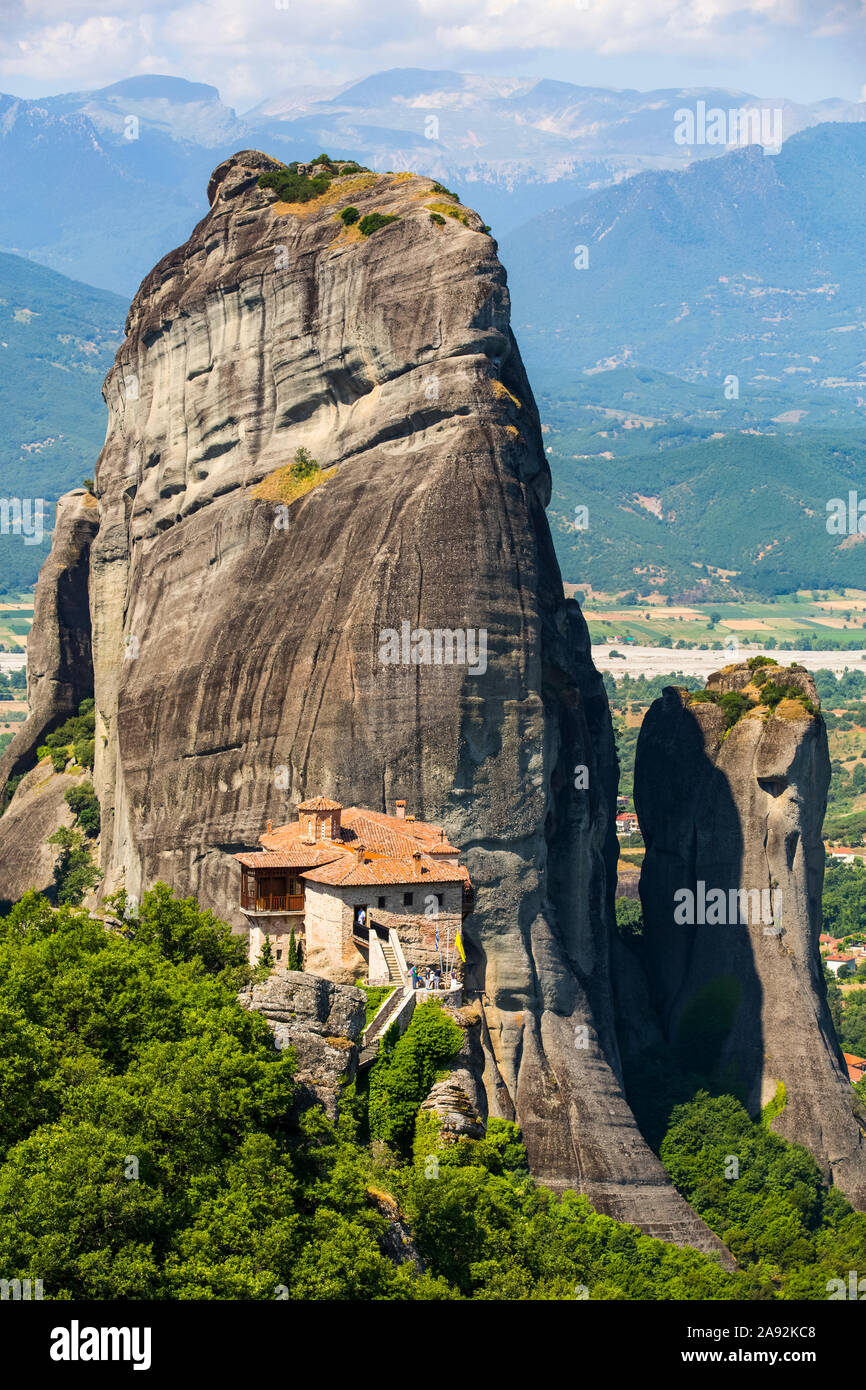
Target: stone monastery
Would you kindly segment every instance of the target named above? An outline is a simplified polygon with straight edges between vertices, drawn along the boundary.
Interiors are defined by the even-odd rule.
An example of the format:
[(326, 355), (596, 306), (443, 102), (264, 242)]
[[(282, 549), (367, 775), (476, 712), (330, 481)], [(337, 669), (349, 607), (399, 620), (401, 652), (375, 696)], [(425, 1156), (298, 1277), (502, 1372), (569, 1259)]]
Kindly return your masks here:
[(267, 938), (276, 964), (286, 964), (291, 932), (302, 946), (305, 970), (342, 984), (365, 978), (372, 984), (406, 985), (413, 967), (438, 969), (444, 956), (460, 959), (455, 947), (462, 923), (474, 906), (474, 895), (467, 869), (458, 862), (459, 851), (447, 841), (444, 829), (406, 814), (406, 801), (397, 801), (394, 815), (353, 807), (319, 796), (298, 805), (296, 821), (275, 829), (270, 821), (259, 841), (263, 849), (233, 855), (242, 868), (241, 909), (248, 922), (250, 962), (256, 963)]

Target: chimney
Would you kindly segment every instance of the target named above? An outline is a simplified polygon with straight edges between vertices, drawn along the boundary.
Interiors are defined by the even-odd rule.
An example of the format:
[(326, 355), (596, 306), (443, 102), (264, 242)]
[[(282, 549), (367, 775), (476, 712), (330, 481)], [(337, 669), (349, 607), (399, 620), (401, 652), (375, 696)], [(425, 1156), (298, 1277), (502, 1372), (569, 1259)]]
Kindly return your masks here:
[(366, 847), (363, 843), (359, 842), (354, 848), (355, 855), (359, 863), (363, 863), (366, 851)]
[(266, 833), (270, 834), (273, 830), (273, 822), (269, 819), (266, 824)]
[(401, 819), (405, 818), (406, 812), (406, 800), (397, 800), (395, 804), (395, 809), (396, 817)]

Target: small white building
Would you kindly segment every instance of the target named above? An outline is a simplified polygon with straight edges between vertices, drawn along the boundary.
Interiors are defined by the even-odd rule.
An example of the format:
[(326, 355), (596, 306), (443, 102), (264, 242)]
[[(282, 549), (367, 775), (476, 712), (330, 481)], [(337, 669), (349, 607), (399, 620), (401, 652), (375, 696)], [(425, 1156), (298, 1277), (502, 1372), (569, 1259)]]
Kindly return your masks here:
[(854, 955), (830, 955), (825, 958), (825, 963), (829, 971), (836, 977), (850, 973), (856, 968), (856, 961)]

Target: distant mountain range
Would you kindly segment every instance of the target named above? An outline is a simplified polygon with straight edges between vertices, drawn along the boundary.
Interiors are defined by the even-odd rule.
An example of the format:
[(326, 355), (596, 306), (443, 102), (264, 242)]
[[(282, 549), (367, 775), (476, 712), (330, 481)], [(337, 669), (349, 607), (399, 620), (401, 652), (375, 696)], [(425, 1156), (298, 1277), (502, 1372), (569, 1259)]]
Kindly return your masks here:
[[(566, 580), (619, 591), (653, 584), (682, 595), (704, 584), (713, 598), (732, 587), (742, 594), (763, 594), (804, 586), (864, 583), (864, 538), (828, 536), (826, 502), (855, 488), (866, 496), (866, 274), (860, 250), (862, 211), (866, 203), (866, 125), (833, 123), (796, 134), (774, 158), (752, 147), (678, 171), (647, 173), (541, 216), (504, 238), (500, 249), (512, 289), (513, 325), (548, 428), (554, 534)], [(589, 506), (591, 526), (582, 533), (571, 525), (575, 505)], [(735, 572), (723, 579), (695, 566)]]
[(242, 117), (221, 102), (216, 88), (161, 76), (134, 77), (100, 90), (27, 101), (0, 95), (0, 181), (15, 194), (0, 206), (0, 248), (30, 256), (62, 272), (130, 296), (158, 257), (185, 239), (192, 224), (205, 212), (204, 190), (208, 174), (219, 160), (241, 148), (254, 146), (286, 160), (305, 158), (320, 151), (357, 158), (374, 169), (414, 169), (452, 184), (501, 235), (539, 213), (568, 203), (644, 170), (674, 169), (722, 152), (718, 144), (684, 146), (675, 140), (678, 110), (759, 108), (780, 112), (784, 136), (821, 122), (866, 120), (866, 104), (832, 100), (808, 105), (716, 89), (615, 91), (544, 80), (494, 79), (452, 72), (397, 68), (333, 90), (302, 89), (266, 100)]
[[(137, 77), (104, 89), (33, 101), (0, 97), (0, 246), (21, 254), (0, 257), (2, 392), (8, 426), (0, 457), (0, 489), (53, 498), (90, 471), (105, 432), (100, 383), (121, 334), (126, 302), (158, 257), (182, 242), (205, 211), (206, 178), (221, 159), (238, 149), (256, 146), (288, 161), (325, 150), (383, 169), (413, 169), (441, 178), (494, 225), (512, 293), (514, 327), (546, 422), (554, 490), (552, 523), (565, 578), (599, 588), (630, 589), (642, 573), (676, 593), (694, 586), (697, 563), (735, 572), (731, 582), (746, 593), (857, 579), (861, 544), (841, 545), (829, 556), (822, 510), (825, 499), (862, 479), (866, 367), (866, 278), (860, 250), (866, 190), (866, 104), (830, 101), (808, 106), (709, 89), (642, 93), (423, 70), (393, 70), (338, 89), (297, 88), (240, 116), (221, 102), (216, 88), (166, 77)], [(675, 141), (678, 111), (780, 110), (785, 141), (779, 154)], [(32, 581), (39, 553), (0, 540), (0, 583)], [(595, 530), (576, 532), (569, 519), (578, 504), (589, 504)], [(106, 288), (75, 284), (33, 262)]]
[[(106, 414), (100, 388), (122, 337), (127, 301), (117, 296), (68, 279), (20, 257), (0, 253), (0, 417), (4, 423), (0, 439), (0, 496), (51, 502), (91, 473), (106, 431)], [(0, 533), (0, 591), (33, 584), (48, 545), (25, 545), (22, 535)]]
[(501, 251), (512, 288), (515, 327), (533, 381), (557, 386), (611, 366), (639, 365), (716, 385), (720, 407), (724, 408), (723, 383), (731, 375), (738, 377), (740, 396), (775, 385), (794, 395), (818, 389), (866, 404), (866, 269), (861, 250), (863, 209), (866, 205), (866, 124), (829, 124), (795, 135), (774, 158), (754, 147), (691, 165), (687, 170), (645, 174), (537, 218), (502, 240)]

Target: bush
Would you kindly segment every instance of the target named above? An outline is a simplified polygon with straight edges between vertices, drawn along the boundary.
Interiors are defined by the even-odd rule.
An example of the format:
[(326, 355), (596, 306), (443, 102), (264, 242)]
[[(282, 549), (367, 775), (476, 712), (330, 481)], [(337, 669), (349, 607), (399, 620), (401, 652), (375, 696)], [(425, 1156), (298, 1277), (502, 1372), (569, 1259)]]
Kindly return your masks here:
[(359, 229), (362, 235), (366, 237), (371, 235), (385, 226), (398, 220), (397, 215), (386, 215), (378, 212), (374, 212), (364, 216), (359, 223)]
[(48, 840), (49, 844), (58, 848), (59, 852), (53, 874), (56, 897), (58, 904), (76, 906), (80, 904), (86, 892), (99, 881), (100, 873), (92, 861), (90, 852), (81, 833), (66, 827), (60, 827)]
[(75, 816), (81, 829), (89, 836), (94, 838), (99, 834), (100, 826), (100, 807), (92, 784), (84, 783), (79, 786), (71, 788), (65, 793), (65, 800)]
[(643, 932), (643, 925), (642, 906), (640, 900), (622, 897), (615, 899), (615, 910), (616, 924), (619, 935), (625, 940), (641, 936)]
[(439, 226), (445, 226), (445, 218), (437, 213), (434, 212), (430, 214), (430, 221)]
[(95, 746), (94, 738), (95, 726), (94, 699), (88, 698), (80, 703), (77, 715), (68, 719), (56, 730), (47, 736), (45, 744), (37, 749), (37, 760), (41, 760), (46, 755), (50, 756), (54, 773), (63, 773), (72, 753), (80, 766), (93, 769)]
[(358, 221), (360, 216), (358, 209), (351, 205), (342, 209), (339, 214), (340, 217), (346, 226), (352, 225)]
[(690, 696), (690, 703), (713, 703), (717, 705), (725, 712), (727, 733), (747, 711), (755, 708), (754, 702), (746, 695), (738, 691), (723, 692), (713, 689), (706, 689), (693, 692)]
[(93, 770), (95, 758), (95, 740), (91, 738), (85, 738), (74, 741), (73, 746), (73, 754), (75, 761), (78, 765), (87, 769)]
[(399, 1039), (395, 1024), (387, 1031), (380, 1047), (380, 1054), (370, 1076), (369, 1113), (371, 1135), (409, 1154), (417, 1112), (435, 1082), (439, 1070), (447, 1064), (462, 1045), (463, 1035), (458, 1025), (435, 1003), (427, 1003), (416, 1008), (409, 1027), (404, 1036)]
[(817, 715), (817, 708), (804, 692), (793, 686), (781, 685), (777, 682), (767, 679), (760, 686), (762, 703), (768, 706), (771, 710), (775, 710), (782, 699), (793, 699), (799, 701), (809, 714)]
[(288, 166), (285, 170), (267, 172), (258, 179), (258, 187), (265, 189), (270, 188), (276, 192), (280, 201), (290, 203), (305, 203), (321, 196), (330, 188), (331, 178), (325, 174), (312, 177), (298, 173), (296, 164)]
[(460, 201), (459, 196), (445, 187), (445, 186), (438, 182), (434, 182), (431, 191), (435, 193), (453, 200), (456, 202)]
[(300, 480), (310, 477), (320, 470), (320, 466), (305, 447), (299, 446), (295, 453), (291, 469), (292, 478)]

